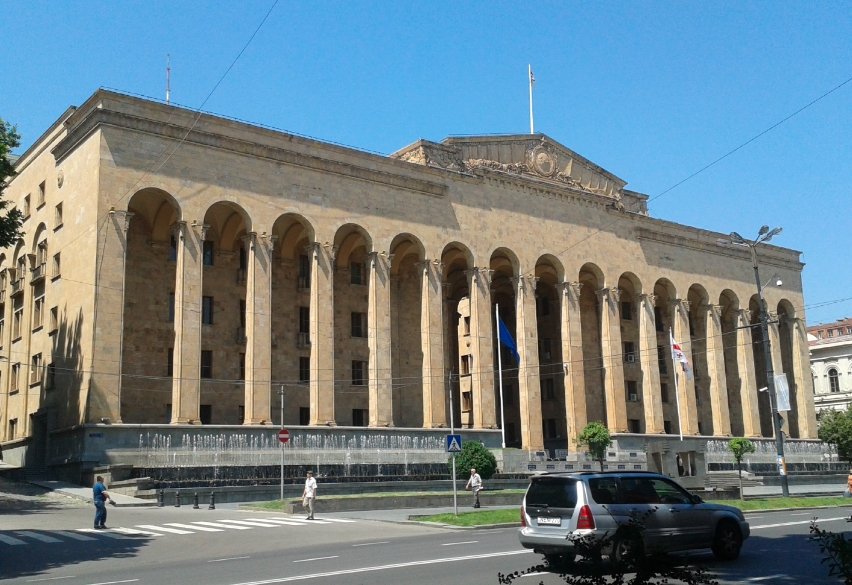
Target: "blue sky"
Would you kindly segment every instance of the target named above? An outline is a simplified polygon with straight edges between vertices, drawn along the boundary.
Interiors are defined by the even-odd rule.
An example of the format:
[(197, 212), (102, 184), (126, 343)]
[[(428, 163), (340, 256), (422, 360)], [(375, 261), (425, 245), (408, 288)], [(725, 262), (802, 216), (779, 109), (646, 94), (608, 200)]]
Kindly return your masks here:
[(852, 182), (852, 81), (846, 84), (697, 176), (657, 198), (653, 198), (852, 78), (852, 4), (848, 2), (517, 2), (296, 2), (268, 0), (205, 2), (147, 0), (143, 2), (23, 1), (3, 10), (4, 59), (0, 60), (0, 117), (17, 125), (25, 149), (70, 105), (79, 105), (100, 86), (160, 99), (165, 97), (166, 54), (171, 54), (171, 102), (386, 155), (420, 138), (438, 141), (449, 135), (529, 132), (527, 64), (535, 71), (535, 130), (543, 132), (627, 181), (629, 188), (648, 194), (653, 217), (711, 230), (755, 235), (762, 223), (785, 228), (773, 242), (802, 252), (807, 319), (812, 324), (852, 316), (852, 241), (850, 193)]

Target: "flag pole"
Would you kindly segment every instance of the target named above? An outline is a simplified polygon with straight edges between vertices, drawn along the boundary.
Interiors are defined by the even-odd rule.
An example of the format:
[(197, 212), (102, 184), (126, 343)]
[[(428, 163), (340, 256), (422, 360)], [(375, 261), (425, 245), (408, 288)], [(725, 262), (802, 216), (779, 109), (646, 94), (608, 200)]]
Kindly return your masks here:
[(499, 395), (500, 403), (501, 425), (501, 434), (502, 448), (506, 449), (505, 434), (505, 421), (503, 395), (502, 357), (500, 331), (499, 304), (495, 304), (495, 324), (497, 331), (498, 376), (499, 382)]
[(679, 391), (677, 367), (680, 362), (674, 355), (674, 348), (675, 342), (671, 328), (670, 329), (670, 346), (672, 354), (674, 383), (676, 406), (678, 417), (678, 423), (680, 440), (683, 441), (682, 422), (682, 414), (680, 410)]
[(534, 78), (533, 73), (531, 69), (531, 65), (528, 65), (529, 87), (529, 98), (530, 120), (530, 134), (534, 134), (533, 102), (533, 90)]

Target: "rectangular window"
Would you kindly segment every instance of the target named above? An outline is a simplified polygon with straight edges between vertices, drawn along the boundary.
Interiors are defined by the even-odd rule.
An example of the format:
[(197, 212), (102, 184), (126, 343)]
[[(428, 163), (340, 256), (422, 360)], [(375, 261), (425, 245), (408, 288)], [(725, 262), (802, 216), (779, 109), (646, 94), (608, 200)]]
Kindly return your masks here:
[(635, 348), (635, 343), (627, 341), (623, 343), (623, 359), (625, 363), (635, 363), (636, 359)]
[(200, 421), (202, 425), (208, 425), (212, 423), (212, 405), (206, 404), (201, 404), (199, 409)]
[(628, 301), (624, 301), (620, 303), (621, 309), (621, 319), (629, 321), (632, 320), (632, 303)]
[(310, 280), (311, 268), (310, 257), (305, 254), (299, 255), (298, 274), (298, 289), (310, 289)]
[(299, 424), (302, 426), (306, 426), (310, 424), (310, 407), (299, 407)]
[(637, 434), (641, 433), (641, 427), (639, 419), (628, 419), (628, 432)]
[(30, 375), (30, 384), (36, 384), (41, 382), (43, 374), (42, 365), (42, 354), (39, 353), (32, 356), (31, 360)]
[(13, 314), (13, 321), (12, 338), (13, 340), (18, 339), (22, 336), (21, 331), (23, 319), (23, 307), (22, 307), (15, 310)]
[(354, 360), (351, 362), (352, 378), (352, 386), (364, 386), (367, 382), (367, 362), (360, 360)]
[(175, 318), (175, 294), (172, 292), (170, 292), (168, 302), (168, 322), (174, 322)]
[(17, 418), (9, 419), (8, 424), (8, 440), (11, 440), (17, 437)]
[[(4, 347), (3, 346), (3, 341), (5, 338), (5, 320), (0, 316), (0, 348)], [(4, 307), (0, 304), (0, 311), (3, 311)], [(3, 314), (1, 312), (0, 315), (1, 315)]]
[(355, 262), (350, 262), (350, 284), (361, 285), (366, 284), (365, 273), (365, 266), (363, 263)]
[(310, 308), (306, 306), (299, 306), (299, 333), (303, 333), (307, 334), (310, 330)]
[(167, 353), (166, 376), (171, 378), (174, 374), (174, 348), (168, 348)]
[(541, 386), (542, 396), (544, 400), (555, 400), (555, 386), (553, 378), (545, 378), (541, 380)]
[(351, 336), (361, 338), (367, 337), (367, 316), (365, 313), (357, 312), (351, 312)]
[(306, 383), (310, 382), (310, 357), (301, 356), (299, 359), (299, 383)]
[(664, 403), (668, 403), (669, 401), (668, 388), (666, 383), (661, 383), (661, 402)]
[(10, 379), (10, 392), (17, 392), (19, 388), (20, 371), (21, 367), (20, 363), (14, 363), (11, 368)]
[(541, 358), (544, 362), (551, 360), (552, 356), (552, 338), (541, 338)]
[(200, 377), (203, 379), (213, 379), (213, 354), (212, 350), (201, 350), (201, 358)]
[(56, 384), (56, 367), (55, 363), (51, 363), (47, 365), (47, 369), (45, 383), (45, 389), (54, 389)]
[(61, 275), (61, 253), (57, 253), (53, 255), (52, 276), (53, 279), (58, 279)]
[(368, 417), (366, 409), (352, 409), (352, 422), (353, 426), (367, 426)]
[(246, 379), (246, 353), (239, 353), (238, 358), (239, 377), (238, 379), (242, 380)]
[(465, 316), (464, 319), (464, 333), (465, 337), (470, 335), (470, 331), (471, 321), (469, 316)]
[(202, 324), (209, 325), (213, 325), (214, 307), (214, 298), (211, 296), (203, 296), (202, 301)]
[(23, 212), (23, 216), (25, 220), (30, 216), (31, 212), (31, 195), (27, 194), (24, 199)]
[(34, 300), (33, 315), (33, 330), (39, 329), (43, 326), (44, 308), (45, 304), (45, 300), (44, 296), (40, 296)]
[(658, 368), (661, 375), (667, 375), (667, 363), (668, 365), (667, 357), (667, 353), (663, 346), (657, 346), (658, 358)]
[(626, 385), (627, 399), (628, 402), (639, 402), (639, 398), (636, 381), (626, 381)]
[(203, 240), (203, 266), (214, 266), (214, 242), (210, 240)]
[(246, 318), (247, 312), (246, 301), (241, 299), (239, 302), (239, 304), (240, 326), (244, 328), (246, 327)]
[(63, 224), (63, 205), (60, 201), (55, 207), (54, 220), (55, 225), (54, 229), (60, 228)]
[(667, 434), (671, 434), (672, 432), (672, 426), (671, 421), (665, 420), (664, 421), (664, 433)]
[(662, 311), (659, 307), (654, 307), (655, 327), (657, 332), (665, 332), (665, 324), (663, 320), (663, 316)]
[(41, 207), (45, 204), (46, 192), (46, 182), (42, 181), (39, 185), (38, 189), (37, 198), (37, 207)]
[(461, 370), (460, 375), (469, 375), (471, 372), (472, 355), (461, 355)]

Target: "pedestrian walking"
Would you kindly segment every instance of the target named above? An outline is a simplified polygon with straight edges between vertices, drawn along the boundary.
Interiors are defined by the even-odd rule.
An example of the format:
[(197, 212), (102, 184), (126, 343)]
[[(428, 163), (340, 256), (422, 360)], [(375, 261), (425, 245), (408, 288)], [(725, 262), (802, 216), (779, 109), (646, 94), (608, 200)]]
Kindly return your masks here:
[(111, 500), (103, 482), (103, 476), (96, 476), (96, 482), (93, 487), (93, 502), (96, 509), (94, 521), (94, 529), (107, 529), (106, 523), (107, 517), (106, 503)]
[(482, 481), (480, 475), (477, 473), (475, 468), (471, 468), (470, 473), (470, 477), (466, 485), (466, 490), (472, 491), (473, 499), (473, 508), (480, 508), (479, 493), (482, 488)]
[(307, 473), (303, 495), (303, 506), (308, 512), (307, 520), (314, 520), (314, 504), (317, 492), (317, 483), (313, 476), (313, 472), (309, 470)]

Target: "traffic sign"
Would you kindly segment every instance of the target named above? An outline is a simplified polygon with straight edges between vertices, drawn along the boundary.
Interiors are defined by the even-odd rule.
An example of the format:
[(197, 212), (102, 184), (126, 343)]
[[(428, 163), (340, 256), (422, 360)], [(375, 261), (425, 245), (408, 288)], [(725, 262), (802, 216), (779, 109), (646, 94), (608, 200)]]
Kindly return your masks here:
[(281, 443), (285, 443), (285, 444), (289, 441), (290, 437), (290, 432), (286, 429), (281, 429), (278, 433), (278, 438)]
[(450, 434), (446, 436), (447, 442), (447, 452), (454, 453), (461, 452), (462, 448), (462, 439), (460, 434)]

